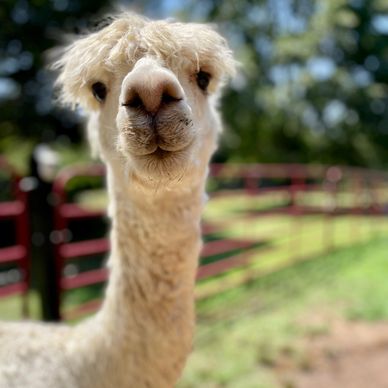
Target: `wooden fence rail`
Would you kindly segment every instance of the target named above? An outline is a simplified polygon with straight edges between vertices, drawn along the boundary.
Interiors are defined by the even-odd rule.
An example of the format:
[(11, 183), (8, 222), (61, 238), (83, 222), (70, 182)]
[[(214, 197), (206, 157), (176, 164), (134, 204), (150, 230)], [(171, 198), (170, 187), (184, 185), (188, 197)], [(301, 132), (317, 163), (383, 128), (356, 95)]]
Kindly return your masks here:
[[(198, 279), (205, 279), (248, 264), (251, 259), (251, 253), (259, 246), (263, 253), (272, 249), (259, 239), (230, 237), (223, 233), (228, 226), (238, 222), (278, 214), (284, 214), (294, 217), (316, 214), (326, 215), (328, 221), (338, 214), (388, 216), (388, 173), (366, 169), (335, 166), (305, 165), (264, 164), (212, 164), (210, 174), (209, 189), (215, 200), (242, 196), (248, 199), (281, 195), (281, 205), (259, 209), (247, 207), (229, 219), (213, 223), (204, 221), (203, 232), (205, 241), (198, 272)], [(87, 269), (79, 270), (77, 266), (105, 255), (109, 249), (109, 240), (103, 236), (94, 236), (81, 239), (74, 238), (73, 227), (86, 220), (93, 222), (105, 218), (105, 210), (86, 207), (73, 198), (69, 193), (75, 187), (74, 180), (86, 178), (100, 179), (102, 187), (105, 173), (104, 167), (98, 164), (68, 167), (60, 171), (53, 182), (51, 200), (53, 208), (53, 221), (54, 229), (50, 235), (50, 239), (53, 246), (55, 266), (55, 293), (61, 318), (74, 319), (93, 311), (99, 306), (100, 300), (90, 300), (71, 308), (64, 308), (63, 295), (76, 289), (104, 283), (107, 277), (107, 271), (101, 263)], [(14, 187), (14, 198), (10, 201), (0, 203), (0, 219), (10, 218), (15, 221), (17, 240), (16, 245), (0, 248), (0, 264), (11, 263), (18, 265), (23, 275), (21, 281), (4, 287), (0, 287), (0, 297), (16, 292), (26, 295), (29, 282), (29, 242), (28, 213), (26, 195), (20, 188), (20, 178), (9, 169), (10, 178)], [(299, 224), (291, 222), (290, 226), (296, 238), (290, 239), (290, 253), (302, 256), (302, 246), (297, 228), (304, 228)], [(322, 244), (329, 249), (333, 248), (335, 231), (331, 225), (322, 229)], [(321, 195), (323, 199), (316, 200), (311, 203), (307, 200), (313, 194)], [(8, 170), (8, 165), (0, 158), (0, 168)], [(26, 302), (24, 309), (26, 314)]]
[(30, 262), (30, 234), (28, 216), (27, 194), (23, 189), (23, 183), (22, 179), (4, 159), (0, 157), (0, 170), (10, 184), (10, 188), (9, 197), (0, 202), (0, 221), (7, 225), (2, 227), (6, 228), (13, 229), (14, 239), (13, 243), (6, 245), (2, 245), (0, 249), (0, 270), (6, 268), (16, 274), (16, 279), (10, 281), (0, 286), (0, 297), (4, 297), (16, 294), (22, 294), (22, 316), (28, 316), (28, 308), (27, 295), (29, 286)]

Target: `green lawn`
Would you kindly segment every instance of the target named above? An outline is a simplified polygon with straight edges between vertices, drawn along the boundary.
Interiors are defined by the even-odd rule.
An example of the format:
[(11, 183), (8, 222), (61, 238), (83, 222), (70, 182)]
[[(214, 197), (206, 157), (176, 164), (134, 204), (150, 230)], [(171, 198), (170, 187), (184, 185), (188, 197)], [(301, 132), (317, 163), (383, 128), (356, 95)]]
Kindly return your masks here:
[(313, 260), (302, 261), (288, 268), (275, 272), (212, 297), (198, 302), (198, 326), (194, 350), (178, 388), (202, 387), (211, 388), (225, 387), (238, 388), (263, 387), (267, 388), (280, 387), (271, 367), (283, 352), (291, 353), (302, 368), (308, 361), (298, 347), (298, 339), (307, 335), (318, 335), (330, 329), (323, 319), (317, 323), (313, 318), (318, 315), (346, 319), (371, 320), (388, 320), (388, 238), (381, 238), (369, 242), (356, 244), (352, 247), (341, 249), (334, 253), (317, 257)]

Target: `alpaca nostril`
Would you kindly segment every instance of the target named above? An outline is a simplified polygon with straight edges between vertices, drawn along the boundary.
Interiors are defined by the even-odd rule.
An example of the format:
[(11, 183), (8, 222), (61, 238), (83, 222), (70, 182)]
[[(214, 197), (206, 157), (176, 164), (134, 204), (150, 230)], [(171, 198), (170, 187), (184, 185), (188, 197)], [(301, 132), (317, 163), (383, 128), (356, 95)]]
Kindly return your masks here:
[(128, 75), (124, 81), (123, 88), (122, 105), (130, 109), (140, 109), (145, 113), (156, 116), (161, 109), (168, 109), (173, 105), (184, 99), (184, 91), (175, 75), (168, 70), (156, 65), (152, 62), (150, 63), (146, 62), (144, 63), (140, 61)]
[(171, 95), (171, 94), (165, 92), (162, 94), (161, 103), (164, 104), (168, 104), (181, 101), (183, 99)]
[(159, 110), (162, 105), (169, 105), (173, 103), (178, 102), (182, 100), (182, 98), (173, 95), (167, 91), (165, 91), (158, 97), (156, 92), (153, 96), (153, 98), (156, 99), (158, 98), (158, 101), (154, 101), (154, 103), (151, 107), (151, 103), (146, 100), (143, 101), (142, 97), (136, 92), (131, 95), (125, 102), (120, 105), (131, 108), (136, 109), (142, 108), (149, 112), (154, 112), (155, 114)]
[(134, 108), (140, 108), (144, 106), (143, 102), (139, 95), (136, 92), (133, 96), (124, 103), (122, 103), (122, 107), (123, 106)]

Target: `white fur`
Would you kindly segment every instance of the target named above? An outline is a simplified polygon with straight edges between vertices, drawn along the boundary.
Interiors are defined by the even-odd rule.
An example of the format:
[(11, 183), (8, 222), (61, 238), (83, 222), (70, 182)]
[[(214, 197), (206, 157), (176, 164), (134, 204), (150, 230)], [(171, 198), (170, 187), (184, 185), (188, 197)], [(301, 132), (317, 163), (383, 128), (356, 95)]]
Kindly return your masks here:
[[(201, 246), (200, 221), (209, 159), (216, 147), (217, 135), (221, 128), (216, 102), (223, 79), (234, 72), (234, 61), (225, 41), (207, 25), (174, 23), (165, 21), (149, 21), (139, 16), (125, 13), (116, 17), (112, 24), (99, 31), (76, 40), (64, 49), (54, 66), (59, 72), (58, 81), (62, 101), (73, 106), (79, 105), (88, 113), (88, 130), (95, 149), (107, 165), (107, 182), (110, 201), (109, 212), (112, 219), (111, 242), (112, 248), (109, 261), (110, 275), (103, 306), (95, 316), (74, 327), (25, 322), (0, 324), (0, 388), (140, 388), (145, 387), (166, 388), (173, 387), (180, 375), (191, 349), (194, 324), (193, 292), (198, 257)], [(97, 81), (107, 84), (108, 92), (106, 100), (100, 104), (92, 95), (90, 86)], [(207, 94), (200, 90), (196, 82), (196, 74), (201, 70), (212, 74)], [(120, 105), (131, 99), (136, 93), (140, 94), (148, 111)], [(161, 104), (162, 97), (158, 89), (177, 98), (171, 103)]]

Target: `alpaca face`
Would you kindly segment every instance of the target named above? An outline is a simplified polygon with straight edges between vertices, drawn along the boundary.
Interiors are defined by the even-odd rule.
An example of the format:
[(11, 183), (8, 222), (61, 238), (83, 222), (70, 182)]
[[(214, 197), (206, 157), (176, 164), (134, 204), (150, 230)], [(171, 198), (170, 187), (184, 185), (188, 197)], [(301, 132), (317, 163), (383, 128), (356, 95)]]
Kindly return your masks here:
[(75, 42), (64, 50), (64, 55), (53, 65), (61, 71), (57, 83), (61, 88), (63, 101), (81, 105), (89, 114), (88, 126), (89, 136), (97, 146), (100, 154), (107, 163), (121, 161), (129, 173), (155, 180), (180, 180), (184, 174), (192, 176), (195, 169), (204, 171), (210, 157), (216, 146), (217, 134), (221, 128), (216, 103), (223, 80), (234, 71), (234, 59), (223, 38), (207, 25), (174, 23), (163, 21), (150, 21), (131, 14), (123, 14), (107, 27)]
[(170, 174), (182, 168), (189, 162), (193, 146), (200, 133), (193, 117), (193, 111), (185, 91), (175, 74), (154, 58), (146, 57), (140, 59), (122, 81), (120, 94), (118, 100), (118, 111), (116, 119), (118, 134), (118, 148), (125, 156), (131, 160), (134, 168), (150, 176)]

